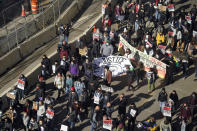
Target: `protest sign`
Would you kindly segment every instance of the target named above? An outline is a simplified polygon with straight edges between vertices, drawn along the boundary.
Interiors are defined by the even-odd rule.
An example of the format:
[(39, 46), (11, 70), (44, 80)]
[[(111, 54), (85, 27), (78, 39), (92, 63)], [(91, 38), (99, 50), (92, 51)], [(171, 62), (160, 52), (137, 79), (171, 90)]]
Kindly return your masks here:
[(60, 131), (68, 131), (68, 126), (65, 125), (61, 125), (61, 127)]
[(94, 96), (94, 102), (95, 104), (99, 104), (100, 98), (98, 96)]
[(175, 11), (174, 4), (170, 4), (169, 6), (168, 4), (168, 11), (170, 12), (174, 12)]
[(197, 31), (194, 31), (193, 29), (193, 37), (197, 37)]
[(105, 66), (108, 66), (110, 70), (112, 73), (112, 77), (120, 76), (121, 74), (126, 72), (126, 65), (130, 66), (130, 67), (132, 66), (130, 60), (127, 58), (123, 56), (107, 56), (109, 57), (105, 57), (95, 58), (93, 62), (94, 75), (98, 76), (102, 78), (104, 78), (104, 70)]
[(159, 8), (160, 11), (165, 12), (167, 8), (168, 7), (164, 6), (160, 5)]
[(112, 120), (104, 120), (103, 123), (103, 128), (105, 129), (112, 130)]
[(51, 119), (54, 117), (54, 112), (50, 111), (52, 110), (47, 109), (46, 112), (46, 116)]
[(166, 116), (171, 117), (171, 107), (163, 107), (163, 115)]
[(25, 82), (19, 79), (18, 81), (17, 88), (22, 89), (20, 90), (24, 90), (25, 84)]
[(192, 23), (191, 16), (185, 16), (185, 18), (190, 25)]
[(143, 52), (142, 52), (139, 50), (133, 47), (120, 35), (120, 42), (124, 47), (125, 51), (128, 47), (131, 51), (131, 54), (133, 58), (137, 61), (141, 61), (144, 65), (145, 67), (145, 71), (149, 71), (151, 67), (152, 68), (156, 68), (158, 76), (161, 78), (164, 78), (166, 73), (166, 64), (160, 61), (155, 58), (150, 56)]
[(135, 117), (136, 113), (136, 110), (131, 109), (130, 111), (130, 115), (134, 117)]
[(104, 91), (113, 93), (114, 91), (112, 87), (104, 86), (106, 85), (101, 85), (101, 89)]

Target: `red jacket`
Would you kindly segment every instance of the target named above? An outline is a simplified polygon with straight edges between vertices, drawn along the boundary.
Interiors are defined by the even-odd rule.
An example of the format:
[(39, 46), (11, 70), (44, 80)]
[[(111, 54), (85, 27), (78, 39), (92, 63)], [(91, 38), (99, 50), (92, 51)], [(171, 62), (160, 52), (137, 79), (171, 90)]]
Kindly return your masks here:
[(181, 110), (181, 116), (187, 120), (189, 120), (189, 119), (191, 116), (191, 111), (189, 107), (188, 106), (186, 110), (182, 105)]
[[(111, 27), (111, 21), (112, 20), (108, 19), (107, 26)], [(105, 25), (105, 20), (104, 18), (102, 24), (104, 28)]]
[(68, 51), (66, 50), (61, 50), (59, 56), (60, 54), (60, 59), (62, 59), (65, 55), (66, 61), (68, 58)]

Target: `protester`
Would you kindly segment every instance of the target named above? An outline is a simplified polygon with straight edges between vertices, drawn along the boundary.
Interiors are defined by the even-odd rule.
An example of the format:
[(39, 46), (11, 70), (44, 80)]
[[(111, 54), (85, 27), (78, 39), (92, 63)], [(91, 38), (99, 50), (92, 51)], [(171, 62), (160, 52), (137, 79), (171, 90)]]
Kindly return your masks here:
[(163, 89), (162, 87), (162, 89), (159, 94), (158, 99), (158, 100), (160, 103), (160, 110), (163, 114), (163, 108), (165, 105), (166, 104), (168, 95), (167, 94), (164, 87)]
[(104, 81), (107, 86), (110, 86), (112, 81), (112, 73), (107, 65), (106, 67), (105, 65), (105, 70), (104, 75), (105, 75), (104, 79), (106, 79)]
[(65, 82), (64, 77), (61, 73), (58, 73), (55, 78), (54, 83), (55, 86), (58, 90), (58, 95), (57, 99), (59, 99), (62, 92), (64, 95), (64, 90), (63, 92), (64, 86), (64, 80)]

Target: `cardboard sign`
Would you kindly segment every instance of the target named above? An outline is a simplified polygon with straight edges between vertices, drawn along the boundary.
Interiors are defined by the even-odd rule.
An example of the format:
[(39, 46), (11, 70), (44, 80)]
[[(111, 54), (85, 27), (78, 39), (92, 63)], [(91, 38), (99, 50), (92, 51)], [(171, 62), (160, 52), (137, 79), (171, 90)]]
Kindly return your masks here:
[(22, 89), (20, 90), (24, 90), (25, 84), (25, 82), (19, 79), (18, 81), (17, 88)]
[(168, 7), (164, 6), (160, 5), (159, 8), (159, 10), (165, 12), (167, 8)]
[(161, 61), (153, 57), (146, 54), (147, 53), (142, 52), (129, 44), (120, 34), (120, 42), (124, 47), (125, 51), (128, 47), (131, 51), (131, 54), (130, 55), (137, 60), (141, 61), (144, 65), (145, 67), (145, 71), (149, 71), (150, 69), (151, 68), (156, 67), (157, 72), (159, 77), (161, 78), (165, 78), (166, 70), (167, 65)]
[(104, 120), (103, 123), (103, 128), (105, 129), (112, 130), (112, 120)]
[(60, 131), (68, 131), (68, 126), (65, 125), (61, 125), (61, 127)]
[(172, 116), (171, 113), (171, 107), (163, 107), (163, 115), (166, 116), (171, 117)]
[(130, 115), (134, 117), (135, 117), (136, 113), (136, 110), (131, 109), (130, 111)]
[(168, 4), (168, 11), (170, 12), (174, 12), (175, 11), (174, 4), (170, 4), (169, 6)]
[(101, 89), (104, 91), (113, 93), (114, 91), (112, 87), (109, 87), (105, 85), (101, 85)]

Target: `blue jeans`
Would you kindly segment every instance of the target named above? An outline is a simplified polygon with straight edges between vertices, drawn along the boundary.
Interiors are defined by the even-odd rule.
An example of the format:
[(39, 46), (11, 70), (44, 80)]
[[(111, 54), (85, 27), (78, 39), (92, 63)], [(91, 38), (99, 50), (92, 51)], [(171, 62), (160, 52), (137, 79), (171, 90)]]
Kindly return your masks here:
[(65, 35), (65, 40), (67, 44), (68, 42), (68, 36)]
[(155, 18), (156, 20), (160, 20), (161, 15), (157, 9), (155, 13)]
[(135, 31), (136, 33), (139, 28), (139, 23), (137, 22), (135, 22)]
[(163, 107), (165, 106), (166, 102), (160, 102), (160, 110), (163, 114)]
[(68, 120), (69, 126), (72, 130), (75, 126), (75, 122), (73, 121)]

